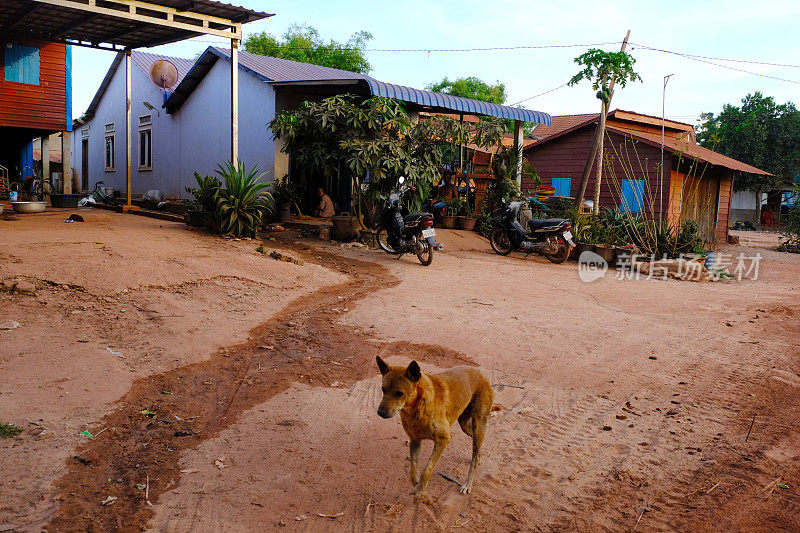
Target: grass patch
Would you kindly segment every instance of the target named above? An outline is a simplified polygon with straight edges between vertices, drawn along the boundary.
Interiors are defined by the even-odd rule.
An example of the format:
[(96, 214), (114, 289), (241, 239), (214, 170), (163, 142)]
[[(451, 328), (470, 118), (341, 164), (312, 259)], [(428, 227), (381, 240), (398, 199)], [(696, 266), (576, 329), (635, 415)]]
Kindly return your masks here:
[(21, 428), (12, 424), (6, 424), (0, 423), (0, 437), (5, 438), (10, 438), (16, 436), (22, 432)]

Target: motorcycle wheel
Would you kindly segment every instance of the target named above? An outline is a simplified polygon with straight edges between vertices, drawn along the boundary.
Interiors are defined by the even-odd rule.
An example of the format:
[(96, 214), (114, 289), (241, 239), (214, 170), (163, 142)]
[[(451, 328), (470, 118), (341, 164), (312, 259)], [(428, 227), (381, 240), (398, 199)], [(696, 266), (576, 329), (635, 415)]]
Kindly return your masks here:
[(510, 240), (506, 232), (503, 228), (495, 228), (490, 235), (490, 244), (495, 253), (505, 256), (511, 253), (512, 247)]
[(559, 238), (558, 240), (559, 244), (558, 252), (554, 253), (545, 253), (543, 254), (547, 259), (553, 263), (558, 264), (565, 262), (568, 258), (570, 254), (571, 248), (566, 241)]
[(417, 252), (417, 256), (420, 262), (423, 266), (428, 266), (432, 263), (433, 257), (433, 249), (426, 240), (423, 239), (421, 242), (422, 248), (421, 250)]
[(375, 235), (375, 238), (380, 249), (390, 254), (395, 254), (398, 252), (392, 248), (388, 241), (388, 233), (385, 227), (379, 227)]

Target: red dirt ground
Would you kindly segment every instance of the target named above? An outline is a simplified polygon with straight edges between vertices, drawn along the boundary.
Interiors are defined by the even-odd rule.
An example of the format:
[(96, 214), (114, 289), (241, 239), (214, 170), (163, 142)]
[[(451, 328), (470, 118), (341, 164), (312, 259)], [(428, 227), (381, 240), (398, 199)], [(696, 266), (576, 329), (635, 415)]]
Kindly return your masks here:
[[(743, 232), (739, 251), (764, 255), (758, 281), (715, 283), (603, 279), (589, 284), (579, 281), (575, 264), (553, 265), (539, 258), (497, 257), (473, 234), (442, 232), (446, 249), (427, 269), (408, 256), (398, 260), (379, 252), (296, 239), (288, 232), (264, 244), (305, 260), (303, 265), (275, 261), (255, 252), (256, 241), (225, 241), (166, 222), (91, 212), (86, 223), (66, 225), (58, 213), (0, 222), (0, 278), (34, 281), (35, 295), (2, 293), (0, 321), (17, 320), (21, 328), (0, 332), (0, 422), (20, 424), (23, 434), (0, 442), (0, 530), (103, 531), (392, 530), (614, 530), (797, 530), (800, 526), (800, 448), (796, 421), (800, 412), (798, 257), (773, 252), (775, 236)], [(430, 503), (414, 504), (408, 492), (407, 440), (397, 420), (385, 421), (375, 415), (380, 392), (374, 355), (399, 363), (417, 358), (426, 372), (467, 362), (480, 365), (495, 385), (496, 401), (507, 408), (492, 417), (473, 494), (460, 496), (455, 485), (436, 475), (429, 486)], [(469, 439), (458, 431), (436, 469), (462, 479), (468, 467)], [(88, 428), (94, 440), (78, 434)]]

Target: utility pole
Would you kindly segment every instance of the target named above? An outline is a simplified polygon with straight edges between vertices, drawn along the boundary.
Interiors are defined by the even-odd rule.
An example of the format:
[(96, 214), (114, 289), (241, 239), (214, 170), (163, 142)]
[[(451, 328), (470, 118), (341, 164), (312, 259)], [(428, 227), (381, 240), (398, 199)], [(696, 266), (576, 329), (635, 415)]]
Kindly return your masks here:
[(661, 140), (661, 154), (659, 188), (659, 221), (662, 221), (663, 209), (663, 190), (664, 168), (664, 153), (665, 131), (665, 93), (667, 84), (669, 80), (674, 74), (665, 75), (663, 82), (662, 103), (662, 117)]
[[(599, 209), (599, 197), (600, 181), (602, 173), (603, 139), (605, 131), (606, 116), (613, 96), (613, 89), (616, 79), (613, 75), (609, 85), (609, 93), (608, 102), (601, 101), (601, 109), (599, 122), (590, 152), (582, 175), (578, 197), (578, 208), (582, 206), (584, 200), (586, 188), (595, 158), (598, 158), (598, 181), (596, 185), (595, 197), (596, 197), (594, 209)], [(621, 46), (621, 52), (625, 52), (630, 34), (630, 30), (628, 30)]]

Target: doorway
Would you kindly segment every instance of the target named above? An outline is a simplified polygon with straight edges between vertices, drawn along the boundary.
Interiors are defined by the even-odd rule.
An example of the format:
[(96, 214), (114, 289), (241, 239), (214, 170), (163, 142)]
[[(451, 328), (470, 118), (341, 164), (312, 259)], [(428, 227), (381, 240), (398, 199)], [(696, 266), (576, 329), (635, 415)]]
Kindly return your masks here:
[(81, 157), (82, 155), (81, 172), (81, 185), (82, 191), (89, 191), (89, 171), (88, 158), (89, 146), (88, 139), (83, 139), (82, 142)]

